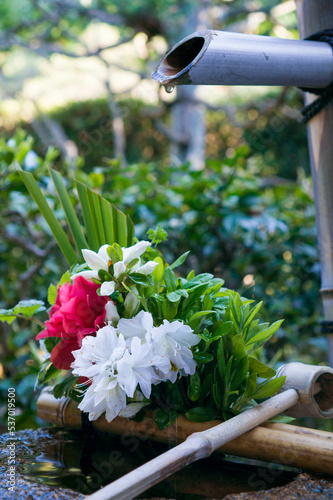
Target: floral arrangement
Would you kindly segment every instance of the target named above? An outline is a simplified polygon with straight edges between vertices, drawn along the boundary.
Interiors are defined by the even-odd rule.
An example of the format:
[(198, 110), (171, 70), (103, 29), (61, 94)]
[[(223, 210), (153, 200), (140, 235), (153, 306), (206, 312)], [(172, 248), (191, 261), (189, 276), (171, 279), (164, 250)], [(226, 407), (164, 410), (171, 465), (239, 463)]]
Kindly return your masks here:
[[(106, 420), (111, 421), (116, 417), (142, 418), (146, 407), (153, 407), (155, 420), (160, 429), (173, 422), (180, 412), (195, 421), (205, 421), (217, 418), (226, 419), (257, 404), (257, 400), (272, 396), (283, 385), (284, 377), (275, 377), (275, 371), (260, 361), (258, 354), (261, 347), (277, 330), (282, 321), (271, 324), (260, 322), (259, 316), (261, 305), (242, 297), (235, 291), (225, 288), (223, 280), (208, 273), (196, 275), (192, 270), (185, 278), (178, 273), (178, 269), (186, 260), (188, 252), (169, 265), (158, 247), (168, 237), (161, 227), (148, 231), (149, 241), (136, 241), (131, 221), (96, 193), (77, 183), (85, 226), (85, 232), (74, 213), (58, 172), (50, 171), (61, 201), (78, 254), (67, 245), (63, 230), (52, 216), (46, 201), (31, 174), (21, 172), (22, 178), (49, 224), (70, 266), (57, 285), (49, 284), (48, 299), (50, 305), (49, 318), (37, 336), (43, 355), (43, 361), (36, 385), (52, 384), (55, 397), (67, 395), (79, 402), (79, 409), (88, 414), (90, 421), (105, 413)], [(1, 311), (0, 320), (12, 320), (34, 305), (25, 301), (9, 311)], [(37, 303), (32, 312), (42, 310)]]

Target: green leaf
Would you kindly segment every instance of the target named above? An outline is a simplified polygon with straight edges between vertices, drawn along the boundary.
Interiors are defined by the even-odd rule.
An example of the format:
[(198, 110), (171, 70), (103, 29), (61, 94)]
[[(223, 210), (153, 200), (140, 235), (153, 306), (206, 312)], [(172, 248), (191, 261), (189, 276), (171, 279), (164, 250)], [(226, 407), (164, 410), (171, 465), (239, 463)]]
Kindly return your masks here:
[(200, 396), (201, 390), (201, 383), (200, 378), (197, 372), (194, 373), (194, 374), (190, 376), (190, 383), (189, 385), (187, 394), (189, 399), (194, 402), (198, 400)]
[(39, 312), (44, 310), (46, 309), (44, 303), (44, 302), (37, 300), (22, 300), (15, 306), (13, 310), (14, 314), (19, 315), (19, 314), (24, 316), (28, 318), (32, 317), (37, 311)]
[(221, 338), (219, 342), (218, 348), (217, 351), (217, 364), (218, 370), (222, 380), (226, 379), (225, 378), (226, 365), (225, 362), (224, 345), (223, 338)]
[(108, 252), (111, 258), (113, 264), (123, 260), (123, 252), (121, 246), (117, 243), (113, 243), (112, 245), (108, 247)]
[(55, 378), (57, 374), (59, 374), (61, 370), (57, 369), (53, 364), (49, 362), (50, 363), (45, 370), (44, 366), (40, 372), (39, 372), (37, 380), (39, 388), (42, 385), (46, 384), (47, 382), (53, 378)]
[(277, 331), (281, 324), (282, 324), (283, 320), (279, 320), (279, 321), (274, 322), (270, 327), (266, 329), (254, 336), (246, 342), (246, 346), (247, 345), (253, 344), (259, 342), (263, 342), (267, 340)]
[(154, 258), (154, 263), (155, 261), (158, 265), (155, 268), (153, 272), (153, 277), (155, 282), (158, 283), (162, 280), (165, 268), (163, 259), (161, 257), (158, 257)]
[(150, 281), (148, 277), (142, 274), (138, 273), (132, 273), (128, 275), (129, 277), (133, 282), (133, 283), (138, 284), (144, 286), (148, 286), (150, 285)]
[(111, 205), (106, 199), (102, 198), (100, 200), (100, 204), (103, 223), (105, 240), (105, 244), (107, 243), (111, 244), (115, 241), (113, 229), (112, 215), (111, 210)]
[(282, 376), (283, 377), (278, 377), (260, 384), (256, 390), (253, 395), (253, 399), (261, 399), (270, 397), (274, 395), (283, 385), (285, 381), (286, 377)]
[(114, 240), (122, 247), (127, 247), (130, 245), (128, 241), (128, 220), (125, 214), (119, 210), (114, 206), (112, 206), (113, 231), (114, 235)]
[(197, 422), (203, 422), (210, 421), (218, 419), (220, 415), (218, 411), (212, 408), (204, 407), (198, 407), (190, 409), (185, 415), (190, 421)]
[[(66, 283), (71, 281), (71, 273), (68, 271), (66, 271), (62, 276), (59, 282), (59, 285), (62, 285)], [(80, 272), (78, 271), (80, 270), (76, 271), (74, 272)]]
[(249, 362), (247, 357), (245, 354), (245, 356), (235, 361), (234, 362), (232, 369), (230, 385), (231, 390), (234, 390), (239, 389), (238, 388), (245, 378), (247, 374), (249, 366)]
[(168, 301), (169, 300), (164, 300), (163, 304), (162, 305), (162, 310), (164, 318), (170, 321), (170, 320), (174, 319), (177, 313), (178, 308), (176, 303)]
[(154, 411), (153, 416), (155, 423), (156, 423), (159, 430), (162, 430), (167, 426), (173, 423), (177, 415), (175, 412), (168, 412), (160, 408), (158, 408), (158, 409)]
[(99, 194), (89, 189), (87, 189), (88, 200), (94, 223), (94, 230), (98, 239), (98, 243), (99, 247), (107, 243), (105, 236), (104, 230), (104, 226), (102, 217), (102, 213), (100, 201), (101, 198)]
[(232, 298), (230, 299), (230, 303), (231, 309), (234, 319), (238, 326), (239, 325), (240, 325), (242, 318), (242, 303), (238, 293)]
[(10, 324), (18, 317), (14, 314), (13, 313), (13, 309), (7, 309), (9, 310), (4, 309), (0, 309), (0, 321), (2, 322), (6, 322), (9, 324)]
[(275, 376), (276, 372), (275, 370), (267, 366), (266, 365), (255, 358), (251, 356), (249, 358), (249, 363), (250, 371), (258, 375), (262, 378), (270, 378)]
[(55, 304), (57, 293), (57, 288), (55, 285), (51, 284), (50, 285), (48, 288), (47, 298), (49, 303), (51, 306)]
[(57, 337), (48, 337), (44, 339), (44, 344), (47, 351), (51, 354), (53, 349), (57, 344), (61, 342), (61, 339)]
[(197, 352), (199, 353), (195, 353), (193, 357), (196, 362), (200, 364), (205, 364), (210, 362), (215, 359), (214, 358), (212, 354), (203, 352)]
[(178, 302), (180, 300), (181, 296), (181, 295), (176, 292), (171, 292), (166, 295), (167, 299), (171, 302)]
[(70, 375), (63, 380), (63, 381), (58, 384), (54, 386), (53, 391), (54, 397), (57, 399), (61, 398), (63, 395), (67, 395), (68, 393), (73, 387), (77, 382), (78, 378), (76, 376)]
[(156, 245), (165, 240), (166, 240), (168, 235), (166, 231), (159, 225), (154, 229), (150, 228), (147, 232), (148, 237), (151, 242)]
[(78, 181), (76, 181), (77, 190), (82, 210), (87, 239), (88, 240), (89, 248), (94, 251), (97, 252), (100, 248), (98, 236), (98, 231), (95, 225), (95, 220), (92, 213), (89, 199), (88, 194), (88, 189), (85, 185)]
[(233, 322), (231, 321), (225, 321), (215, 330), (214, 331), (214, 338), (216, 338), (220, 337), (229, 333), (233, 327)]
[(205, 316), (209, 315), (215, 312), (210, 310), (208, 311), (199, 311), (193, 314), (189, 320), (189, 322), (191, 322), (197, 319), (201, 319), (204, 315)]
[(177, 286), (177, 283), (176, 278), (174, 273), (170, 267), (167, 267), (164, 272), (163, 278), (165, 282), (166, 286), (168, 292), (172, 292), (176, 290)]
[(183, 264), (187, 257), (187, 256), (190, 252), (191, 251), (187, 251), (187, 252), (183, 254), (175, 261), (169, 266), (172, 270), (178, 267)]
[(257, 374), (255, 373), (251, 373), (248, 377), (246, 381), (246, 385), (244, 393), (244, 398), (247, 399), (253, 399), (253, 395), (256, 389), (257, 383)]
[(250, 325), (255, 316), (258, 314), (262, 306), (263, 302), (261, 301), (251, 310), (244, 323), (243, 327), (245, 328)]
[(69, 241), (67, 236), (49, 206), (44, 195), (43, 194), (32, 174), (21, 170), (20, 169), (19, 173), (25, 185), (38, 206), (42, 214), (49, 226), (65, 258), (70, 266), (74, 265), (77, 261), (77, 256)]
[(81, 256), (81, 250), (86, 249), (88, 245), (72, 205), (71, 201), (60, 174), (53, 169), (49, 169), (50, 173), (58, 195), (59, 199), (64, 211), (70, 229), (73, 237), (78, 254)]

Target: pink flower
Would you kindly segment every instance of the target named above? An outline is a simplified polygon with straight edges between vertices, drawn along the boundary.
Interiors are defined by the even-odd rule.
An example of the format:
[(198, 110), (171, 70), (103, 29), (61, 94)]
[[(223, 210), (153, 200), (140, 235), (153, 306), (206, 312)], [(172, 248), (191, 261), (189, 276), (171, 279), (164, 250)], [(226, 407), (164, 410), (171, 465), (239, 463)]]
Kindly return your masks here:
[(50, 320), (45, 323), (46, 329), (37, 335), (37, 340), (49, 337), (57, 337), (63, 339), (53, 349), (50, 358), (55, 367), (61, 369), (70, 369), (70, 366), (74, 359), (72, 352), (80, 348), (83, 338), (87, 335), (94, 334), (98, 328), (104, 325), (106, 312), (105, 305), (109, 301), (108, 297), (100, 296), (96, 294), (97, 290), (100, 286), (81, 277), (77, 277), (72, 284), (68, 282), (58, 288), (55, 304), (51, 309), (50, 314)]

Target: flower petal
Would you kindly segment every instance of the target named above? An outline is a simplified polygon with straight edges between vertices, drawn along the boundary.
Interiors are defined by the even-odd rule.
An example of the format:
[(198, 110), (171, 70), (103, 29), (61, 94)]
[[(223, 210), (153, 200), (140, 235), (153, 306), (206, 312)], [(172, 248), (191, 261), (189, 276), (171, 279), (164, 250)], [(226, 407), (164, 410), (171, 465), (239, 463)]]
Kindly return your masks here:
[(112, 294), (115, 290), (115, 285), (114, 281), (107, 281), (103, 282), (100, 288), (100, 295), (103, 296), (108, 296)]
[(116, 279), (122, 274), (126, 272), (126, 267), (123, 261), (120, 261), (114, 264), (114, 278)]
[(78, 277), (83, 277), (88, 280), (95, 279), (99, 279), (99, 276), (97, 271), (82, 271), (80, 272), (75, 274), (71, 276), (72, 281), (73, 280)]
[(146, 275), (151, 274), (154, 270), (158, 263), (153, 261), (149, 261), (135, 271), (138, 273)]
[(139, 241), (139, 242), (132, 246), (127, 248), (122, 248), (123, 252), (123, 261), (125, 264), (128, 263), (134, 259), (140, 257), (146, 250), (151, 244), (150, 242), (146, 241)]
[(108, 262), (107, 262), (100, 256), (95, 252), (91, 250), (87, 249), (82, 249), (82, 254), (86, 262), (91, 269), (94, 270), (98, 271), (100, 269), (104, 269), (102, 270), (108, 271)]
[(145, 406), (149, 405), (149, 403), (137, 402), (139, 403), (131, 403), (126, 406), (118, 415), (119, 417), (126, 418), (130, 418), (134, 416), (136, 414)]

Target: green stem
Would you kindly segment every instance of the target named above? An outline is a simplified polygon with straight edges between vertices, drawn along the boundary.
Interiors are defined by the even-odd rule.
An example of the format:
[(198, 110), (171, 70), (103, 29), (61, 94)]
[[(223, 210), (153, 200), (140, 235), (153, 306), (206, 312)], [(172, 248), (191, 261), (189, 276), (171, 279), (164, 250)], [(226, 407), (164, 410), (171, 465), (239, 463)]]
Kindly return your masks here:
[(26, 319), (30, 321), (34, 322), (43, 328), (45, 328), (45, 324), (37, 319), (32, 317), (27, 317), (22, 314), (18, 313), (20, 314), (15, 314), (16, 317), (22, 319)]

